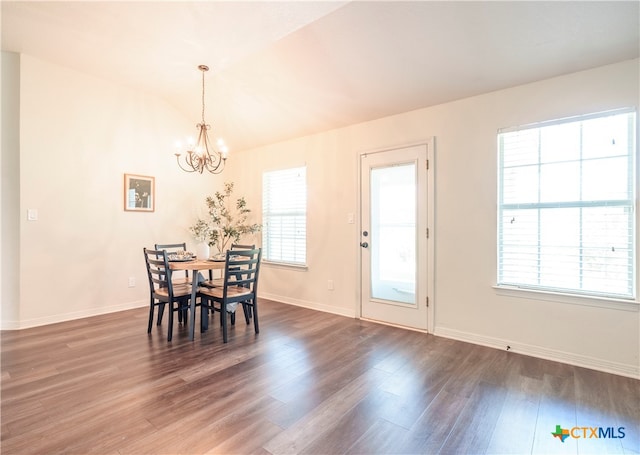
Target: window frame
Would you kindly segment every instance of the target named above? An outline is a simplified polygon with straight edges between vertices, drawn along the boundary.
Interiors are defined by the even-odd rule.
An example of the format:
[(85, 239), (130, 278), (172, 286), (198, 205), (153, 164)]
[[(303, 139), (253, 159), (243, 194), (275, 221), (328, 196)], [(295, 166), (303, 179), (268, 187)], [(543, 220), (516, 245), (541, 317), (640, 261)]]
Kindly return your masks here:
[[(499, 295), (521, 296), (542, 300), (560, 300), (567, 303), (578, 303), (596, 306), (616, 307), (620, 309), (638, 308), (637, 284), (638, 280), (637, 227), (636, 209), (638, 172), (636, 159), (638, 143), (638, 117), (636, 108), (624, 108), (541, 122), (498, 130), (497, 139), (497, 195), (496, 284), (494, 288)], [(540, 210), (546, 207), (562, 208), (568, 206), (568, 200), (549, 203), (539, 200), (533, 203), (505, 203), (504, 181), (505, 177), (504, 151), (501, 141), (504, 134), (529, 130), (540, 130), (546, 127), (563, 124), (583, 122), (589, 120), (632, 113), (627, 130), (629, 142), (627, 147), (626, 162), (628, 179), (627, 188), (627, 203), (631, 213), (628, 223), (629, 228), (630, 258), (628, 262), (629, 294), (620, 294), (609, 291), (602, 292), (577, 288), (554, 287), (546, 284), (534, 284), (504, 280), (503, 255), (503, 211), (516, 206), (520, 208), (526, 206)], [(606, 207), (608, 201), (602, 199), (597, 201), (572, 201), (573, 207), (581, 209), (587, 207)], [(580, 168), (588, 159), (583, 156), (584, 147), (581, 141), (578, 161)], [(539, 167), (554, 161), (545, 161), (539, 155), (536, 165)], [(584, 265), (581, 258), (579, 265), (581, 276)], [(583, 220), (580, 220), (580, 231), (584, 228)], [(541, 191), (540, 181), (538, 181), (538, 191)], [(579, 179), (583, 178), (581, 167)], [(539, 239), (538, 248), (542, 247)], [(537, 273), (541, 272), (539, 264)]]
[[(308, 250), (307, 246), (308, 234), (308, 191), (307, 168), (306, 164), (297, 166), (269, 170), (262, 173), (262, 222), (263, 226), (262, 233), (262, 245), (263, 255), (262, 259), (263, 263), (270, 265), (288, 268), (303, 269), (307, 269), (307, 256)], [(271, 250), (271, 242), (268, 238), (271, 232), (269, 228), (270, 217), (276, 216), (272, 211), (268, 211), (266, 206), (269, 201), (269, 196), (266, 190), (267, 180), (268, 176), (272, 176), (281, 173), (285, 174), (303, 171), (304, 195), (304, 208), (303, 213), (293, 214), (289, 215), (295, 217), (304, 216), (304, 235), (303, 249), (304, 261), (289, 260), (277, 259)], [(294, 256), (297, 255), (296, 250), (294, 246)], [(290, 211), (296, 208), (289, 207)]]

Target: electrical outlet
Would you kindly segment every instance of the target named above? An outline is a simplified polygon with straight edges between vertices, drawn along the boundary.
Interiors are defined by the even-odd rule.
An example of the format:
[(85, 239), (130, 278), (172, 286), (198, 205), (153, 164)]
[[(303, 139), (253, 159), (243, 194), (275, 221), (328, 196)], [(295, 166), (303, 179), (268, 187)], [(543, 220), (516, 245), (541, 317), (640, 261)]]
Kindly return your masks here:
[(136, 285), (136, 281), (135, 277), (129, 277), (128, 282), (128, 286), (131, 287), (135, 287)]
[(30, 221), (37, 221), (38, 219), (38, 210), (36, 209), (28, 209), (27, 212), (27, 220)]

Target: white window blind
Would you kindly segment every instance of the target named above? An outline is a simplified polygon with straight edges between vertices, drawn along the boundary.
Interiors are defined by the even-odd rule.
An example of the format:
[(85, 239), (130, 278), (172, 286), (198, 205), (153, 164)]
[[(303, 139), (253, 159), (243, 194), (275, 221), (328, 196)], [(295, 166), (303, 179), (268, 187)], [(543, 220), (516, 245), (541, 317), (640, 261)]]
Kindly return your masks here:
[(307, 197), (306, 174), (306, 167), (288, 169), (268, 172), (263, 173), (263, 258), (268, 261), (300, 265), (306, 265), (306, 205)]
[(498, 284), (553, 291), (623, 298), (635, 298), (635, 226), (634, 203), (635, 186), (636, 112), (629, 110), (619, 110), (500, 131), (498, 135), (499, 161), (498, 226)]

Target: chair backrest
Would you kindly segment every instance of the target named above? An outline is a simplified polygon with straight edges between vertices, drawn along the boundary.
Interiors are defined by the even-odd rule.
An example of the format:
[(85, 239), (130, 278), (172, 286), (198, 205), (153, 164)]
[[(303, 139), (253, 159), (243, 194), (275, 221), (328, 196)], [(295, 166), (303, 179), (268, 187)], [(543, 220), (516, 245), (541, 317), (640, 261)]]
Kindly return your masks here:
[(148, 276), (150, 291), (154, 298), (156, 295), (156, 291), (160, 288), (165, 288), (168, 290), (169, 296), (173, 296), (173, 288), (171, 280), (169, 279), (170, 273), (168, 263), (166, 250), (154, 250), (143, 248)]
[(231, 247), (232, 250), (251, 250), (255, 249), (255, 244), (247, 245), (249, 244), (232, 244)]
[[(165, 250), (169, 254), (177, 252), (186, 251), (186, 242), (182, 243), (164, 244), (154, 244), (155, 250)], [(188, 278), (188, 271), (185, 270), (185, 277)]]
[(166, 250), (170, 254), (174, 252), (185, 251), (186, 251), (186, 243), (174, 243), (172, 244), (155, 244), (155, 250)]
[(261, 248), (245, 250), (230, 250), (226, 252), (224, 287), (225, 294), (229, 286), (233, 286), (249, 288), (250, 292), (255, 294), (257, 291), (257, 285), (261, 260)]
[(230, 249), (233, 250), (251, 250), (255, 249), (255, 244), (250, 245), (236, 244), (232, 244)]

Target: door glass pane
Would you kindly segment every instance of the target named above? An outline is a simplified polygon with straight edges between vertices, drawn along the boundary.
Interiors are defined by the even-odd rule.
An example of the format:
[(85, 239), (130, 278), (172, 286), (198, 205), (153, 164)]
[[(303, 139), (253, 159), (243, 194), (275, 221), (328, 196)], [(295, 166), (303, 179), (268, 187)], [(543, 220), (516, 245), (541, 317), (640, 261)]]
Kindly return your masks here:
[(415, 305), (416, 273), (416, 171), (415, 163), (403, 165), (371, 169), (371, 234), (370, 238), (371, 258), (371, 294), (373, 298), (393, 301)]

